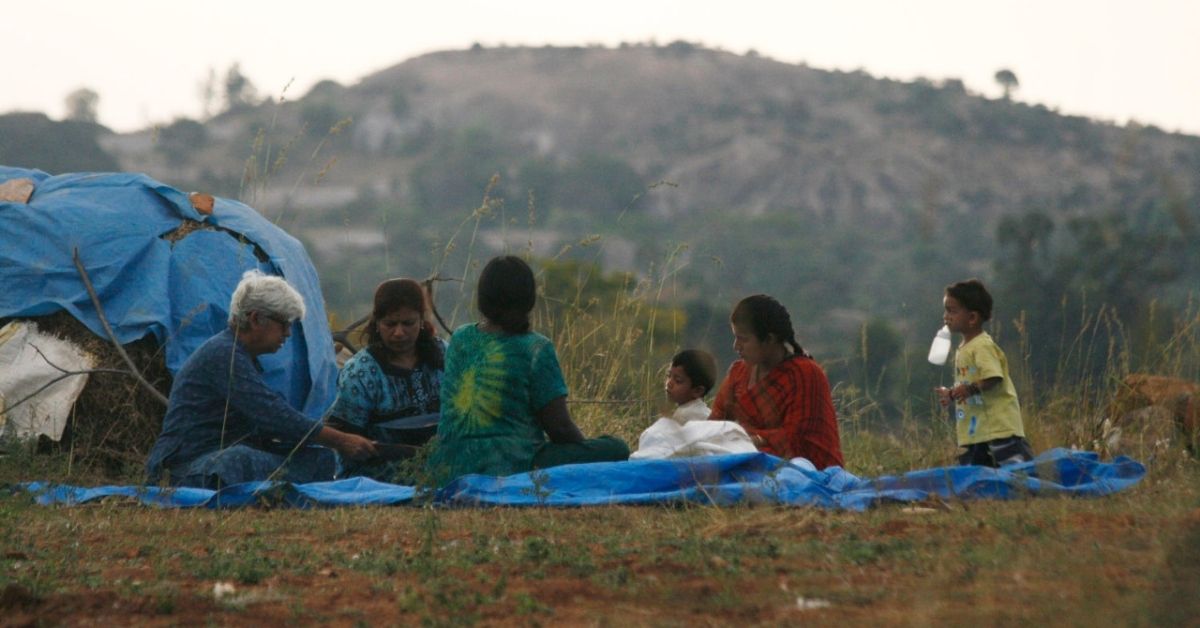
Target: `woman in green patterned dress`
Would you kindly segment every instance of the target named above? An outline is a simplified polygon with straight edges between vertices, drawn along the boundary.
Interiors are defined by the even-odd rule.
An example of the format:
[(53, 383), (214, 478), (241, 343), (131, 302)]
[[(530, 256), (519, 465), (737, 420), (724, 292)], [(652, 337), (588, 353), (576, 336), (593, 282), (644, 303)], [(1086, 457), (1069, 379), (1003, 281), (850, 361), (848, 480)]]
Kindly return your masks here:
[(441, 413), (436, 446), (427, 467), (436, 478), (447, 480), (471, 473), (501, 476), (565, 464), (626, 460), (630, 450), (624, 442), (610, 435), (586, 440), (571, 418), (566, 403), (567, 389), (553, 343), (546, 337), (531, 330), (530, 315), (536, 302), (536, 283), (531, 269), (520, 257), (504, 256), (492, 259), (481, 272), (477, 288), (477, 302), (483, 320), (456, 329), (446, 355), (441, 390)]

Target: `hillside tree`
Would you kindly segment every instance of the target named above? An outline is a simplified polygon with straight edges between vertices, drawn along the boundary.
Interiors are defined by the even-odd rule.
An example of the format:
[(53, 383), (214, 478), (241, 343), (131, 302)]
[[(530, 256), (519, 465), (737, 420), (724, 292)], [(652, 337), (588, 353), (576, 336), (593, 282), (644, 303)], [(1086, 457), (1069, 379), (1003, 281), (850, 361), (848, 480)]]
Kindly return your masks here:
[(224, 83), (224, 91), (226, 110), (230, 111), (240, 109), (254, 104), (257, 98), (257, 90), (248, 77), (242, 73), (239, 63), (234, 62), (226, 72)]
[(66, 113), (66, 119), (77, 122), (96, 123), (99, 98), (98, 92), (86, 87), (81, 87), (69, 93), (65, 99)]
[(1000, 85), (1003, 90), (1003, 98), (1008, 101), (1012, 94), (1019, 86), (1019, 82), (1016, 75), (1010, 70), (1006, 68), (1002, 68), (995, 73), (994, 80)]

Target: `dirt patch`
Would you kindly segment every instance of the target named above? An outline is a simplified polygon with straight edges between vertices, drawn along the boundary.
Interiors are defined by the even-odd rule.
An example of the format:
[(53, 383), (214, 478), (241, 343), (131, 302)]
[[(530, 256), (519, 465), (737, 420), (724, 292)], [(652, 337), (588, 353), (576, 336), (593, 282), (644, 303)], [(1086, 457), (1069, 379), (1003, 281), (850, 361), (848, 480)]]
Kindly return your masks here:
[(1196, 589), (1200, 522), (1198, 471), (1191, 469), (1111, 498), (955, 502), (920, 512), (887, 506), (860, 513), (760, 506), (743, 508), (427, 509), (409, 507), (312, 510), (162, 511), (109, 504), (85, 508), (40, 508), (9, 494), (0, 499), (0, 575), (14, 586), (3, 597), (0, 624), (278, 625), (327, 623), (337, 625), (547, 625), (1010, 624), (1054, 621), (1103, 625), (1192, 621), (1176, 611)]
[[(72, 536), (91, 548), (52, 593), (41, 595), (15, 584), (5, 596), (3, 625), (70, 624), (81, 623), (159, 625), (369, 624), (592, 625), (731, 624), (945, 622), (974, 617), (1003, 623), (1049, 617), (1049, 605), (1079, 609), (1088, 599), (1087, 587), (1064, 587), (1055, 561), (1068, 561), (1067, 570), (1080, 569), (1090, 560), (1084, 549), (1096, 543), (1106, 552), (1120, 551), (1124, 560), (1087, 568), (1096, 582), (1127, 597), (1152, 589), (1155, 570), (1138, 569), (1137, 551), (1152, 561), (1150, 550), (1114, 545), (1115, 531), (1154, 526), (1158, 516), (1079, 511), (1053, 526), (1042, 520), (1064, 507), (1043, 502), (1020, 507), (1028, 512), (1017, 518), (993, 503), (967, 512), (940, 512), (917, 521), (899, 510), (875, 515), (821, 514), (821, 532), (801, 538), (767, 525), (809, 519), (809, 510), (759, 509), (720, 515), (720, 534), (705, 534), (705, 512), (607, 509), (600, 513), (554, 513), (552, 522), (526, 512), (503, 524), (483, 512), (456, 512), (440, 514), (433, 545), (427, 545), (422, 513), (406, 509), (369, 509), (321, 513), (173, 513), (156, 524), (145, 510), (119, 510), (134, 522), (65, 510), (37, 527), (52, 532), (23, 554), (48, 567)], [(91, 591), (84, 583), (90, 572), (103, 587)], [(1011, 599), (1032, 600), (1028, 609), (1003, 602)], [(1071, 535), (1044, 532), (1069, 527)]]

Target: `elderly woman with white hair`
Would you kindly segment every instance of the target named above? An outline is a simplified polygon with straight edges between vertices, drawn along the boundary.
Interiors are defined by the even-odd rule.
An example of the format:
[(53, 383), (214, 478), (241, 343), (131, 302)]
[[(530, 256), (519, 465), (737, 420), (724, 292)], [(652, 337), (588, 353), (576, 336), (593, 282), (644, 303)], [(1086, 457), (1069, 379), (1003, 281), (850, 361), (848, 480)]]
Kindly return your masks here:
[(337, 464), (331, 448), (349, 459), (366, 459), (376, 454), (373, 441), (320, 424), (292, 407), (281, 394), (267, 386), (256, 356), (277, 352), (289, 338), (293, 323), (305, 314), (302, 296), (283, 279), (248, 270), (239, 283), (230, 301), (229, 327), (208, 340), (190, 356), (174, 378), (163, 427), (147, 461), (147, 482), (159, 483), (165, 470), (170, 485), (209, 488), (249, 481), (272, 479), (299, 482), (332, 480)]

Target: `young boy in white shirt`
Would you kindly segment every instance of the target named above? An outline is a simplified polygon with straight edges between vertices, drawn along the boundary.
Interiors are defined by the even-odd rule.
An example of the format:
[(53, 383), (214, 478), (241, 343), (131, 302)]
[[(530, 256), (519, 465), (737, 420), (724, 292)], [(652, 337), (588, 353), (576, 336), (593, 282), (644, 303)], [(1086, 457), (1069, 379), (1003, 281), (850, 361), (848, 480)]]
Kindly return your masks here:
[(716, 367), (713, 355), (701, 350), (684, 350), (673, 357), (665, 384), (666, 397), (677, 405), (671, 415), (660, 417), (640, 435), (637, 450), (630, 455), (630, 459), (661, 459), (739, 453), (753, 453), (758, 451), (741, 425), (731, 421), (708, 421), (710, 410), (702, 398), (715, 386)]
[(669, 418), (680, 424), (708, 419), (710, 410), (703, 399), (714, 386), (716, 371), (715, 360), (711, 354), (702, 350), (691, 349), (681, 351), (673, 357), (665, 384), (665, 389), (668, 399), (678, 405)]

